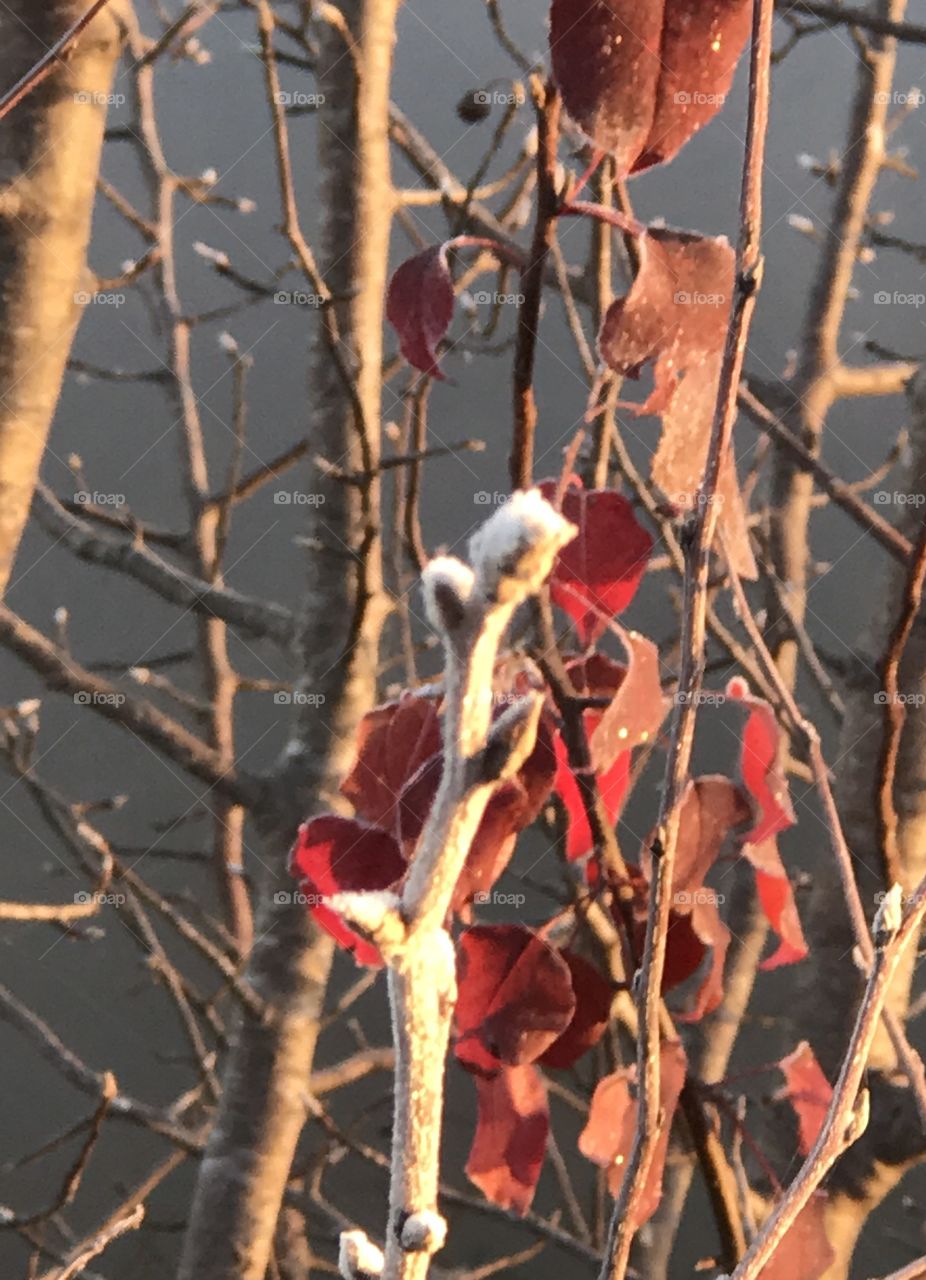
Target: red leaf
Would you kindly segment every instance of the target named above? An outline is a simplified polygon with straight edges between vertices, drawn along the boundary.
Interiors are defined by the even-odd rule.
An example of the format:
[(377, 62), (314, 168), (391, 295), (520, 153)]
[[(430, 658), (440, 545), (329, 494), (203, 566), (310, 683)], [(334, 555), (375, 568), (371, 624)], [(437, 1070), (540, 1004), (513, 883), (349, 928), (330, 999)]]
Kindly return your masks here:
[(564, 1069), (569, 1067), (601, 1038), (609, 1021), (613, 994), (612, 986), (597, 969), (581, 956), (565, 948), (560, 954), (568, 966), (576, 999), (575, 1013), (566, 1029), (538, 1060), (545, 1066)]
[[(652, 464), (652, 477), (675, 507), (685, 511), (695, 505), (707, 458), (734, 284), (735, 254), (726, 239), (652, 227), (639, 236), (640, 267), (629, 292), (611, 304), (600, 329), (599, 348), (605, 363), (623, 375), (637, 378), (645, 365), (654, 361), (654, 389), (647, 401), (635, 408), (640, 414), (657, 413), (662, 416), (663, 434)], [(731, 453), (723, 460), (717, 494), (719, 518), (732, 560), (742, 576), (754, 578), (756, 573)]]
[(747, 719), (743, 730), (740, 763), (742, 782), (756, 803), (757, 813), (755, 824), (744, 838), (750, 844), (761, 844), (793, 825), (796, 821), (791, 803), (787, 781), (779, 763), (780, 731), (774, 712), (769, 704), (751, 694), (744, 680), (736, 677), (728, 681), (727, 696), (743, 703), (747, 711)]
[[(751, 808), (744, 792), (730, 780), (720, 775), (705, 775), (688, 783), (682, 799), (680, 825), (672, 887), (674, 909), (683, 914), (690, 910), (704, 884), (704, 880), (720, 853), (727, 838), (751, 818)], [(649, 876), (651, 836), (643, 848), (641, 862)]]
[(803, 1040), (792, 1053), (781, 1059), (778, 1065), (785, 1077), (786, 1083), (784, 1094), (789, 1100), (798, 1119), (799, 1127), (799, 1151), (802, 1156), (807, 1156), (814, 1144), (823, 1125), (833, 1094), (833, 1089), (820, 1067), (808, 1042)]
[[(586, 1126), (579, 1138), (579, 1151), (598, 1166), (608, 1169), (609, 1190), (616, 1199), (619, 1194), (624, 1175), (624, 1169), (632, 1147), (637, 1117), (637, 1102), (632, 1089), (636, 1079), (636, 1066), (631, 1066), (602, 1078), (595, 1089)], [(664, 1116), (651, 1166), (646, 1181), (638, 1213), (633, 1223), (634, 1231), (653, 1215), (661, 1198), (663, 1173), (673, 1117), (685, 1078), (687, 1062), (681, 1042), (663, 1042), (660, 1053), (660, 1103)]]
[(823, 1192), (816, 1192), (799, 1214), (759, 1274), (760, 1280), (818, 1280), (828, 1272), (836, 1257), (826, 1233), (825, 1222), (827, 1195)]
[(711, 960), (695, 993), (691, 1007), (684, 1011), (676, 1013), (676, 1021), (693, 1024), (715, 1010), (721, 1002), (724, 992), (723, 980), (726, 955), (731, 939), (731, 933), (721, 918), (716, 905), (710, 900), (696, 903), (688, 917), (693, 931), (704, 946), (711, 948)]
[(621, 638), (629, 657), (629, 664), (609, 707), (604, 711), (590, 736), (589, 744), (593, 768), (598, 772), (606, 772), (621, 753), (649, 742), (664, 720), (670, 702), (661, 691), (659, 654), (655, 643), (637, 633), (621, 630)]
[(387, 318), (398, 333), (402, 355), (415, 369), (443, 380), (437, 361), (437, 345), (446, 333), (452, 319), (454, 304), (454, 287), (447, 260), (447, 246), (443, 244), (428, 249), (401, 264), (390, 281), (386, 302)]
[(513, 925), (476, 926), (463, 933), (458, 946), (458, 997), (455, 1012), (457, 1034), (455, 1054), (462, 1063), (478, 1071), (494, 1072), (502, 1065), (518, 1066), (538, 1059), (566, 1029), (577, 1007), (569, 966), (563, 958), (527, 928)]
[(351, 771), (341, 784), (341, 792), (352, 804), (360, 816), (387, 830), (397, 831), (397, 805), (400, 792), (422, 763), (441, 749), (440, 723), (436, 704), (431, 700), (405, 692), (399, 699), (375, 708), (364, 716), (357, 735), (357, 755)]
[(747, 0), (562, 0), (552, 0), (550, 40), (553, 70), (569, 114), (597, 146), (614, 153), (621, 177), (670, 160), (693, 135), (721, 109), (749, 30), (751, 7)]
[[(290, 871), (301, 881), (306, 893), (314, 897), (326, 898), (343, 890), (380, 890), (394, 887), (405, 873), (406, 863), (396, 842), (389, 833), (349, 818), (328, 814), (320, 816), (301, 826), (291, 857)], [(382, 961), (377, 948), (356, 933), (328, 906), (316, 904), (310, 908), (317, 922), (351, 952), (359, 964), (378, 966)]]
[[(571, 477), (562, 499), (562, 514), (578, 528), (577, 536), (559, 553), (550, 580), (552, 600), (574, 620), (582, 645), (588, 646), (603, 633), (609, 619), (627, 608), (634, 596), (647, 565), (653, 544), (652, 538), (638, 522), (628, 499), (610, 490), (585, 490), (578, 477)], [(549, 501), (554, 500), (558, 482), (549, 479), (538, 486)]]
[(476, 1077), (478, 1100), (477, 1127), (466, 1167), (467, 1176), (491, 1202), (524, 1216), (529, 1209), (543, 1164), (549, 1128), (549, 1117), (546, 1091), (539, 1073), (534, 1066), (524, 1065), (502, 1070), (490, 1078)]

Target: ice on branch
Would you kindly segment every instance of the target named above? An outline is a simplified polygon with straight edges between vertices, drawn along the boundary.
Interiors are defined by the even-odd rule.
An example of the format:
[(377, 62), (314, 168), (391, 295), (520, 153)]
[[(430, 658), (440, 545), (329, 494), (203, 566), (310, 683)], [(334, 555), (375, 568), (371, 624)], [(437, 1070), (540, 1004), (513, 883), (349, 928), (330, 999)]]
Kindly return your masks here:
[(335, 894), (326, 899), (326, 905), (343, 917), (349, 924), (368, 937), (386, 954), (401, 945), (405, 940), (406, 932), (400, 911), (400, 898), (390, 890), (346, 891)]
[(432, 626), (439, 632), (452, 632), (463, 619), (466, 604), (472, 593), (474, 581), (473, 571), (459, 559), (449, 556), (438, 556), (431, 560), (422, 573), (422, 587), (427, 615)]
[(516, 604), (538, 591), (549, 574), (559, 550), (576, 536), (577, 529), (549, 504), (537, 488), (514, 493), (508, 502), (494, 513), (470, 540), (469, 548), (480, 591), (486, 598), (508, 604)]
[(442, 1248), (446, 1240), (447, 1228), (446, 1220), (436, 1211), (423, 1210), (411, 1214), (405, 1219), (400, 1232), (400, 1244), (404, 1252), (426, 1252), (431, 1255)]
[(381, 1250), (372, 1242), (362, 1230), (349, 1230), (341, 1233), (339, 1244), (339, 1271), (344, 1280), (359, 1280), (363, 1277), (376, 1277), (381, 1275), (384, 1267), (384, 1256)]

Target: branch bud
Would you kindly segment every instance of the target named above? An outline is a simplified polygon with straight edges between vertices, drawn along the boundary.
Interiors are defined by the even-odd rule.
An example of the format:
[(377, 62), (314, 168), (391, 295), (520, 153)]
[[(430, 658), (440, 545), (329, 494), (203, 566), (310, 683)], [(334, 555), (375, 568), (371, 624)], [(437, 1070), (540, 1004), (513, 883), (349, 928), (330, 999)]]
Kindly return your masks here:
[(339, 1271), (344, 1280), (362, 1280), (366, 1277), (376, 1278), (382, 1274), (385, 1261), (383, 1253), (367, 1236), (361, 1229), (341, 1232), (339, 1243)]

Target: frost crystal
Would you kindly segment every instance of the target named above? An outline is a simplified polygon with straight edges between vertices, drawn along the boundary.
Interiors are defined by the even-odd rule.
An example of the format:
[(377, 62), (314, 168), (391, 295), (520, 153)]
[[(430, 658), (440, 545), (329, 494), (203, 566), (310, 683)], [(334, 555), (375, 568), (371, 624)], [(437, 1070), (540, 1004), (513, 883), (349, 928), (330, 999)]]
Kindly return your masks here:
[(482, 591), (488, 599), (499, 599), (506, 603), (517, 603), (538, 590), (552, 569), (555, 558), (560, 549), (575, 537), (578, 530), (549, 504), (538, 489), (515, 492), (509, 501), (492, 515), (470, 540), (469, 551)]

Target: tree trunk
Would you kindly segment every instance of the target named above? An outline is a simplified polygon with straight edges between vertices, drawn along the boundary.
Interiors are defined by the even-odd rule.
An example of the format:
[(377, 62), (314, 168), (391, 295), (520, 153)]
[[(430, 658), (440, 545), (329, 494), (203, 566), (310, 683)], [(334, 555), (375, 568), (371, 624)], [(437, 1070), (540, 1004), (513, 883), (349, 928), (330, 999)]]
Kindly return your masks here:
[[(121, 45), (121, 26), (113, 10), (107, 6), (78, 37), (65, 60), (0, 121), (0, 596), (6, 591), (26, 519), (86, 289), (86, 257), (103, 134), (115, 64)], [(86, 0), (11, 0), (0, 7), (0, 83), (5, 89), (18, 82), (87, 9)]]
[[(312, 926), (303, 906), (279, 900), (295, 887), (285, 869), (297, 822), (314, 812), (339, 807), (337, 788), (348, 767), (359, 720), (375, 701), (379, 641), (386, 610), (381, 578), (378, 479), (363, 486), (347, 485), (316, 468), (306, 486), (326, 499), (312, 510), (299, 690), (313, 698), (297, 699), (292, 740), (260, 814), (269, 873), (263, 884), (248, 978), (268, 1004), (267, 1017), (243, 1021), (230, 1055), (219, 1112), (201, 1168), (179, 1273), (180, 1280), (264, 1280), (294, 1152), (306, 1117), (308, 1083), (331, 957), (331, 941)], [(319, 165), (324, 223), (318, 261), (327, 288), (336, 300), (319, 326), (310, 373), (312, 451), (343, 469), (370, 472), (379, 458), (383, 310), (393, 198), (389, 164), (388, 105), (397, 0), (342, 0), (322, 31), (318, 88), (324, 98), (318, 112)]]

